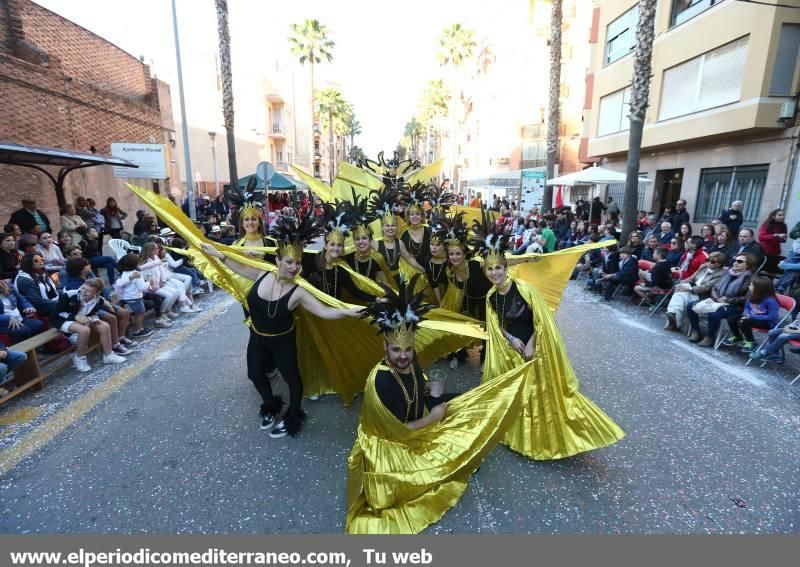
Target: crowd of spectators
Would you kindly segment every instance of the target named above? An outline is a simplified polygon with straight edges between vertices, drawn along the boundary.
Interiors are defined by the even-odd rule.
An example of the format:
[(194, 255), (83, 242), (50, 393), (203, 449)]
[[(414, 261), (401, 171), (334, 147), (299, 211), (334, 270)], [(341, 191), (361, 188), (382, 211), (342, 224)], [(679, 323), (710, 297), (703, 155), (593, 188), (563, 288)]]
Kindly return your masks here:
[[(145, 313), (151, 310), (155, 313), (154, 326), (168, 329), (176, 318), (201, 311), (195, 297), (213, 289), (186, 257), (165, 247), (185, 248), (183, 241), (145, 212), (139, 210), (132, 234), (126, 231), (125, 222), (128, 215), (110, 197), (103, 209), (98, 210), (93, 199), (78, 197), (75, 202), (64, 207), (56, 227), (31, 198), (22, 199), (22, 207), (12, 213), (0, 236), (0, 396), (5, 395), (12, 386), (13, 370), (26, 359), (25, 352), (14, 351), (14, 345), (53, 327), (64, 333), (43, 346), (46, 351), (57, 352), (74, 348), (73, 365), (82, 373), (90, 370), (87, 354), (92, 336), (100, 343), (104, 364), (123, 364), (139, 339), (150, 336), (154, 331), (145, 325)], [(126, 238), (131, 244), (141, 246), (141, 252), (117, 258), (104, 253), (104, 235), (114, 238)]]

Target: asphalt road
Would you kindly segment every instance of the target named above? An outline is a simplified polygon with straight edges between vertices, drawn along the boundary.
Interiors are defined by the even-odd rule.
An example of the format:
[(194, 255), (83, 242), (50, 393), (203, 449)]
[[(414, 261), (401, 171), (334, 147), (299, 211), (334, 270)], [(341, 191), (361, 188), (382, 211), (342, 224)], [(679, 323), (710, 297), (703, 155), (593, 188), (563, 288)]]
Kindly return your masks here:
[[(346, 409), (334, 395), (304, 404), (310, 418), (300, 437), (272, 440), (259, 426), (257, 394), (246, 378), (244, 356), (247, 334), (241, 323), (241, 310), (222, 293), (204, 299), (208, 311), (150, 338), (123, 369), (99, 368), (86, 376), (70, 372), (51, 380), (45, 390), (0, 407), (0, 533), (340, 533), (344, 530), (346, 459), (354, 438), (360, 401)], [(698, 349), (678, 335), (662, 332), (663, 320), (617, 301), (609, 306), (572, 284), (557, 317), (584, 392), (620, 424), (628, 436), (612, 447), (557, 462), (533, 462), (501, 446), (488, 457), (458, 504), (429, 532), (442, 533), (797, 533), (800, 525), (800, 427), (800, 383), (789, 387), (792, 369), (744, 368), (742, 355)], [(477, 362), (451, 373), (448, 389), (463, 390), (478, 382)]]

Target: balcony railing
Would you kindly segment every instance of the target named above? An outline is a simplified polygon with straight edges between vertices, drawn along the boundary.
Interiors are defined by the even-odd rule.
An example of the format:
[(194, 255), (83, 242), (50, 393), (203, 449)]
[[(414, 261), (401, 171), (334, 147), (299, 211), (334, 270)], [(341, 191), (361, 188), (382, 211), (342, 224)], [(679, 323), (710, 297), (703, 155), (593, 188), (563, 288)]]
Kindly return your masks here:
[(275, 137), (285, 137), (286, 134), (285, 129), (282, 123), (278, 122), (272, 124), (272, 128), (270, 134)]

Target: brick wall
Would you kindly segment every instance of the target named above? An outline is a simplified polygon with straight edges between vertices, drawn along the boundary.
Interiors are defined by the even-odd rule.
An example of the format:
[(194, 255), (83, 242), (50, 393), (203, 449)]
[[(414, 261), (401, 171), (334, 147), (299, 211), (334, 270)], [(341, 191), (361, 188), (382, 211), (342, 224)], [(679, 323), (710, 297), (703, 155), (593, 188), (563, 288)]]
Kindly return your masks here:
[[(0, 61), (0, 139), (21, 143), (87, 151), (93, 145), (100, 154), (109, 154), (112, 142), (168, 143), (167, 131), (173, 128), (168, 84), (150, 78), (147, 66), (86, 30), (26, 0), (0, 0), (0, 30), (9, 16), (25, 23), (25, 28), (3, 44), (4, 34), (0, 34)], [(0, 226), (6, 222), (11, 212), (19, 207), (22, 196), (31, 195), (57, 226), (58, 213), (57, 202), (52, 182), (42, 174), (32, 169), (0, 165)], [(150, 180), (114, 179), (111, 167), (100, 166), (70, 173), (65, 184), (65, 198), (72, 203), (78, 195), (93, 197), (101, 207), (109, 196), (116, 198), (121, 207), (130, 212), (143, 206), (124, 185), (126, 180), (151, 188)], [(170, 183), (161, 182), (162, 192), (170, 187)], [(50, 48), (59, 50), (56, 54), (49, 52)], [(55, 176), (57, 167), (50, 170)]]
[(100, 37), (68, 20), (28, 0), (18, 0), (19, 8), (19, 15), (23, 25), (26, 40), (44, 51), (50, 56), (58, 59), (65, 75), (108, 91), (133, 99), (143, 100), (151, 91), (149, 67), (140, 63), (138, 59)]

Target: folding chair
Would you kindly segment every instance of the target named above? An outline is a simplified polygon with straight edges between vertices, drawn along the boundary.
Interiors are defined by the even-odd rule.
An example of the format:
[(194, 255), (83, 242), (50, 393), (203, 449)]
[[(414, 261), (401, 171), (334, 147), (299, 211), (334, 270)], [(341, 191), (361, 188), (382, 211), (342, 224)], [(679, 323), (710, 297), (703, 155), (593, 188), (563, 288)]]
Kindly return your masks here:
[(125, 240), (119, 239), (111, 239), (108, 243), (110, 247), (115, 254), (117, 260), (119, 260), (124, 256), (132, 251), (139, 252), (141, 251), (141, 247), (133, 246)]
[[(792, 297), (780, 294), (776, 294), (780, 309), (787, 311), (774, 328), (772, 329), (781, 327), (791, 315), (795, 308), (796, 304), (795, 300)], [(759, 343), (756, 350), (760, 349), (768, 340), (768, 336), (767, 336)], [(752, 331), (767, 334), (769, 330), (754, 328)], [(745, 365), (749, 365), (754, 360), (748, 357)], [(770, 361), (761, 361), (761, 366), (762, 368)], [(796, 346), (800, 346), (800, 340), (798, 340)], [(793, 343), (796, 341), (789, 341), (789, 343)]]

